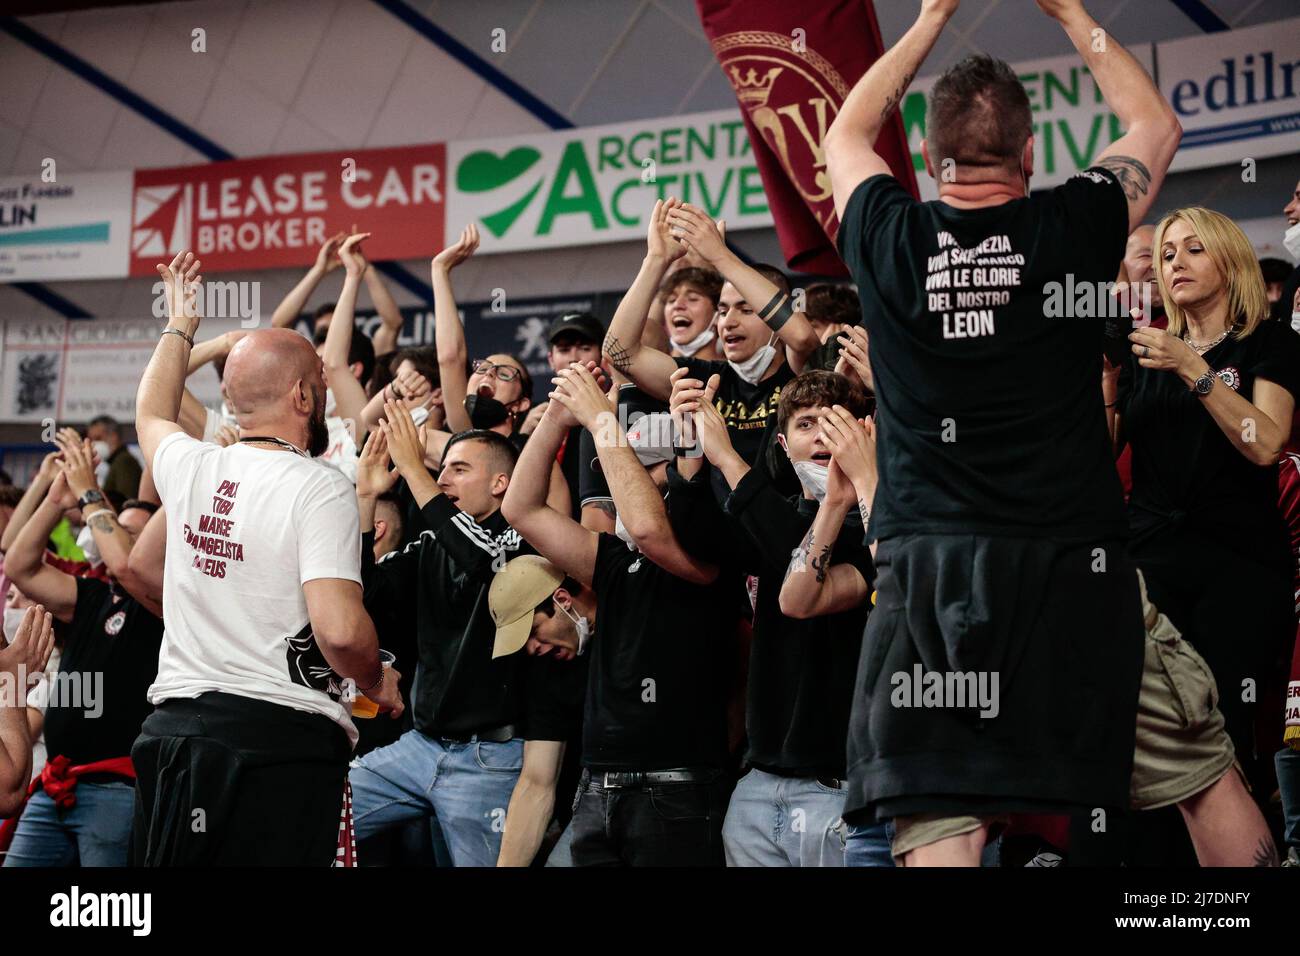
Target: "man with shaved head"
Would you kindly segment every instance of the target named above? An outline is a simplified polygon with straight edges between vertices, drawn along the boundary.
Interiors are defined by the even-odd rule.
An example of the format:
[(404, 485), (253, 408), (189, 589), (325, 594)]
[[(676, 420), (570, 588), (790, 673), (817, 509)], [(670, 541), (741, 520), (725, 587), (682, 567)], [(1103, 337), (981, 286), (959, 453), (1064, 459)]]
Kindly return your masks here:
[(397, 671), (381, 665), (374, 625), (362, 606), (359, 517), (351, 485), (340, 473), (314, 458), (326, 449), (325, 391), (321, 362), (309, 342), (289, 329), (255, 331), (234, 345), (225, 366), (225, 390), (239, 425), (239, 442), (225, 448), (190, 439), (176, 422), (197, 317), (193, 309), (199, 265), (189, 253), (159, 268), (170, 296), (170, 319), (138, 389), (136, 429), (167, 515), (167, 550), (163, 582), (165, 637), (149, 699), (155, 706), (131, 752), (137, 776), (133, 861), (139, 865), (329, 865), (335, 860), (348, 760), (357, 737), (349, 705), (356, 689), (396, 715), (401, 709)]

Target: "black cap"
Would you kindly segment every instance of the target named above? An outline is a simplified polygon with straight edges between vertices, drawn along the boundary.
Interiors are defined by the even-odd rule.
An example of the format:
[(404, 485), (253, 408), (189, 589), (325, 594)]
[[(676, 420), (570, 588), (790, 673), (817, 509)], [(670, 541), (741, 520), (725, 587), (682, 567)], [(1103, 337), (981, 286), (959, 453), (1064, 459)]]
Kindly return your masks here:
[(557, 338), (566, 333), (573, 333), (584, 339), (599, 345), (603, 343), (605, 335), (605, 329), (600, 320), (590, 313), (580, 312), (572, 312), (561, 315), (552, 321), (548, 336), (548, 342), (553, 343)]

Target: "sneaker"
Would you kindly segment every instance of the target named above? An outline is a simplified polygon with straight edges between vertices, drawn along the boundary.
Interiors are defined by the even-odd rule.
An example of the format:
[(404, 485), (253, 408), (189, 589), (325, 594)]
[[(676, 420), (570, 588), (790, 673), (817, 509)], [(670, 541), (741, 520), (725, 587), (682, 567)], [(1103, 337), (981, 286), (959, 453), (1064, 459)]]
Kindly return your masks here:
[(1041, 850), (1024, 866), (1028, 867), (1043, 867), (1052, 868), (1059, 867), (1062, 863), (1063, 858), (1060, 854), (1046, 850)]
[(1291, 847), (1288, 852), (1287, 857), (1279, 864), (1283, 867), (1300, 867), (1300, 851), (1295, 847)]

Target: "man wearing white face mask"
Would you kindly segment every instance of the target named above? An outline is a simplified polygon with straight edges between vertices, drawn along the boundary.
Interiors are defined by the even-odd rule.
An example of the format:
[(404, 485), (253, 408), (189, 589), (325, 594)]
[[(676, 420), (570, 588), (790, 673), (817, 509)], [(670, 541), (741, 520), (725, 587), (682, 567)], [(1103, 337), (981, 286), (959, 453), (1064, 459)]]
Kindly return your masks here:
[[(731, 442), (745, 461), (756, 466), (774, 439), (772, 430), (781, 388), (799, 372), (820, 343), (807, 318), (793, 309), (788, 282), (779, 270), (765, 266), (749, 267), (728, 249), (717, 225), (702, 211), (673, 199), (655, 203), (649, 228), (647, 258), (615, 314), (603, 347), (615, 369), (630, 377), (644, 392), (665, 401), (672, 389), (671, 376), (678, 367), (689, 368), (691, 377), (703, 381), (717, 373), (721, 378), (715, 401), (729, 429)], [(719, 295), (717, 326), (724, 361), (702, 361), (695, 358), (674, 358), (641, 344), (641, 333), (651, 301), (670, 264), (690, 250), (727, 279)], [(714, 484), (719, 500), (727, 494), (724, 485)]]
[(123, 442), (119, 423), (110, 416), (105, 415), (96, 418), (89, 423), (87, 434), (101, 462), (107, 465), (107, 471), (99, 478), (104, 493), (116, 508), (120, 508), (124, 500), (137, 497), (143, 467)]
[[(797, 571), (811, 573), (799, 560), (813, 560), (812, 570), (822, 576), (833, 561), (855, 567), (864, 583), (874, 579), (874, 568), (857, 511), (836, 514), (845, 532), (823, 544), (810, 533), (826, 495), (830, 454), (818, 427), (818, 408), (840, 404), (857, 417), (865, 412), (866, 396), (844, 376), (822, 370), (803, 373), (784, 387), (778, 409), (778, 442), (793, 464), (802, 486), (802, 495), (788, 498), (778, 492), (763, 469), (750, 467), (731, 444), (725, 424), (711, 399), (720, 379), (715, 373), (707, 384), (688, 377), (685, 368), (676, 374), (670, 409), (683, 426), (682, 447), (696, 437), (705, 457), (677, 456), (675, 478), (670, 472), (670, 495), (676, 504), (687, 496), (709, 495), (704, 461), (722, 476), (730, 490), (722, 509), (738, 523), (749, 540), (736, 559), (742, 570), (758, 579), (746, 695), (747, 771), (732, 794), (722, 834), (728, 866), (843, 866), (846, 835), (841, 818), (846, 791), (845, 752), (855, 673), (869, 604), (861, 599), (822, 616), (787, 616), (780, 603), (782, 579)], [(801, 810), (806, 825), (798, 829), (781, 824)]]

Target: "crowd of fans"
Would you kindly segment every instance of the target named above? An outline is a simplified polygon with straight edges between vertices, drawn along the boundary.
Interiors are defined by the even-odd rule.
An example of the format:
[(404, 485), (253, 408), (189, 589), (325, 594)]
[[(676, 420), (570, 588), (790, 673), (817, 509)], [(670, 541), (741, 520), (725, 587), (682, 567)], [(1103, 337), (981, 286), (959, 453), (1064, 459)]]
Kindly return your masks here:
[[(826, 146), (841, 220), (841, 251), (857, 282), (794, 287), (780, 268), (745, 262), (706, 212), (674, 199), (656, 202), (644, 258), (609, 324), (571, 312), (550, 326), (550, 381), (538, 388), (515, 354), (470, 355), (451, 282), (480, 241), (475, 225), (432, 259), (435, 345), (398, 348), (402, 315), (363, 253), (368, 233), (330, 237), (314, 265), (273, 313), (274, 331), (236, 332), (193, 343), (197, 318), (185, 304), (200, 278), (191, 255), (162, 267), (174, 308), (166, 336), (140, 390), (142, 467), (112, 418), (64, 429), (26, 488), (1, 487), (4, 648), (0, 649), (0, 830), (4, 866), (357, 861), (361, 864), (887, 866), (942, 861), (916, 854), (975, 832), (983, 865), (1296, 863), (1300, 852), (1300, 269), (1256, 258), (1230, 220), (1200, 207), (1168, 211), (1152, 226), (1159, 187), (1178, 133), (1164, 128), (1155, 88), (1114, 61), (1088, 64), (1130, 133), (1081, 178), (1019, 203), (1031, 165), (1023, 89), (1003, 63), (972, 57), (934, 87), (929, 158), (955, 156), (962, 188), (933, 221), (852, 139), (870, 152), (871, 127), (851, 124), (914, 72), (955, 4), (926, 2), (917, 25), (854, 89)], [(898, 336), (907, 308), (925, 311), (926, 258), (1002, 231), (1027, 279), (974, 364), (953, 361), (948, 329)], [(1116, 292), (1144, 289), (1152, 305), (1105, 343), (1101, 319), (1044, 319), (1039, 280), (1071, 274), (1116, 280)], [(920, 670), (993, 673), (992, 697), (938, 705), (949, 712), (926, 725), (888, 690)], [(217, 371), (223, 404), (204, 409), (161, 364), (173, 350), (184, 376)], [(309, 317), (315, 358), (290, 331), (327, 275), (343, 270), (338, 300)], [(1076, 3), (1039, 3), (1058, 17), (1087, 60), (1087, 25)], [(383, 322), (372, 341), (353, 321), (363, 284)], [(1092, 527), (1035, 540), (1023, 527)], [(1285, 205), (1286, 225), (1300, 223), (1300, 186)], [(987, 228), (987, 206), (1018, 210)], [(1152, 128), (1174, 144), (1143, 152)], [(908, 417), (924, 397), (930, 425)], [(1063, 459), (1075, 485), (1046, 465)]]

